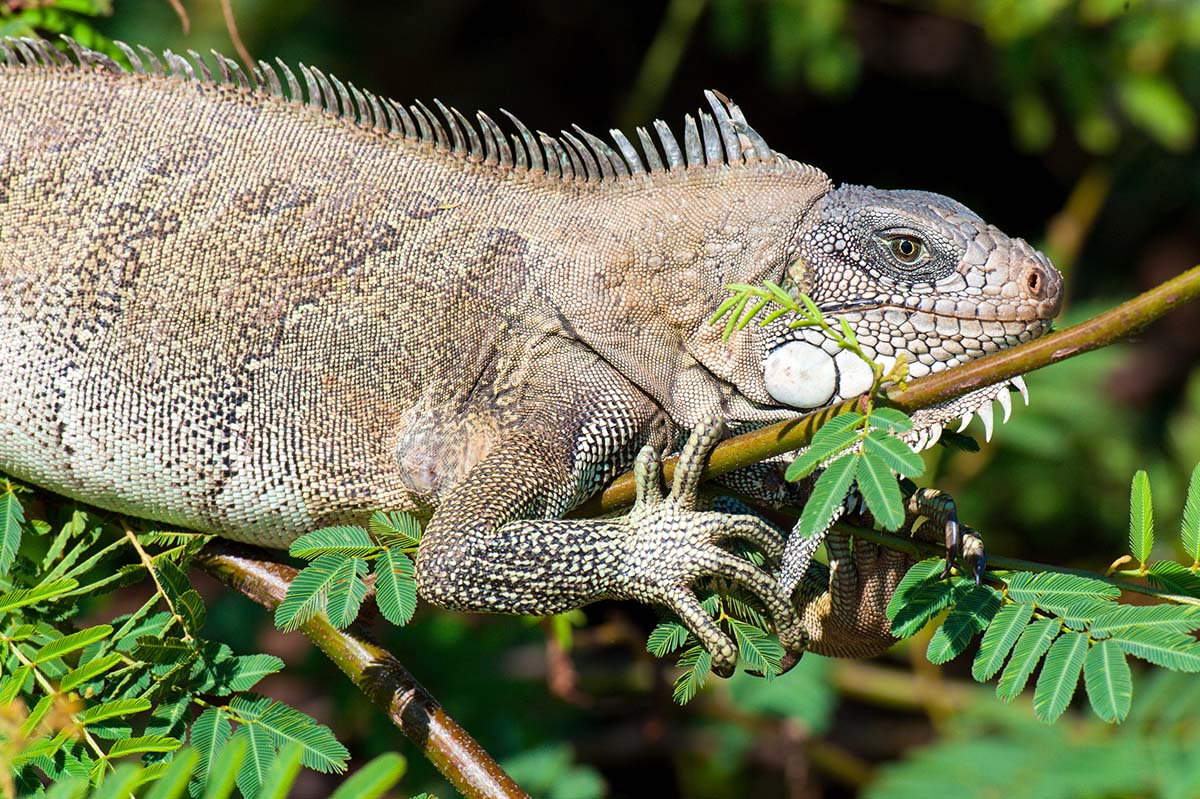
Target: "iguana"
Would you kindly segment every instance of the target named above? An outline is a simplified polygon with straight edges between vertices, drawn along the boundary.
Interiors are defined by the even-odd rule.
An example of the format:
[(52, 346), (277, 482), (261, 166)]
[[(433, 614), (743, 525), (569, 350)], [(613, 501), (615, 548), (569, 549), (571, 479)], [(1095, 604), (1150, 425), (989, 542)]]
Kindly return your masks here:
[[(631, 140), (614, 129), (611, 145), (581, 129), (536, 135), (511, 114), (509, 134), (490, 115), (387, 101), (312, 68), (259, 63), (250, 72), (217, 54), (215, 73), (203, 59), (121, 46), (132, 68), (69, 41), (70, 56), (37, 39), (6, 40), (0, 48), (0, 333), (0, 471), (103, 508), (269, 547), (281, 547), (313, 528), (360, 520), (376, 509), (407, 510), (430, 518), (417, 555), (418, 592), (436, 606), (476, 611), (549, 615), (604, 598), (629, 598), (672, 608), (712, 653), (718, 674), (732, 671), (737, 650), (695, 599), (693, 584), (711, 578), (748, 590), (770, 614), (787, 648), (862, 655), (891, 642), (882, 609), (907, 561), (870, 546), (835, 542), (833, 575), (814, 564), (792, 597), (773, 574), (722, 546), (742, 538), (777, 559), (783, 538), (762, 519), (696, 507), (697, 468), (727, 426), (738, 432), (867, 390), (870, 370), (812, 328), (750, 327), (727, 342), (709, 319), (731, 283), (771, 280), (812, 297), (829, 318), (848, 321), (867, 353), (884, 362), (905, 356), (912, 376), (942, 369), (1041, 335), (1061, 306), (1061, 277), (1042, 253), (987, 224), (963, 205), (937, 194), (833, 185), (822, 171), (771, 150), (731, 100), (706, 92), (710, 110), (686, 119), (681, 143), (661, 120)], [(563, 515), (633, 464), (639, 476), (640, 502), (625, 518), (562, 519)], [(914, 445), (935, 441), (943, 423), (1009, 397), (1007, 382), (918, 415)], [(669, 497), (658, 486), (658, 453), (682, 448), (683, 458)], [(779, 490), (764, 467), (744, 477), (766, 496)]]

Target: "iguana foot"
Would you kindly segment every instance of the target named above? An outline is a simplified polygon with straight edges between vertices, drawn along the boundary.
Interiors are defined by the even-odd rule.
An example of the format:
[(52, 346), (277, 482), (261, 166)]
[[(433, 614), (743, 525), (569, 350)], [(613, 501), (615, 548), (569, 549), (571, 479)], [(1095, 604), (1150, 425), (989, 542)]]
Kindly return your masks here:
[(669, 496), (663, 496), (660, 455), (651, 447), (643, 447), (636, 460), (637, 501), (625, 521), (629, 526), (629, 538), (622, 551), (614, 593), (618, 596), (666, 606), (675, 612), (711, 655), (714, 673), (728, 677), (736, 667), (738, 652), (735, 644), (702, 607), (692, 588), (699, 580), (711, 578), (735, 585), (755, 597), (771, 616), (780, 639), (788, 651), (802, 651), (806, 639), (798, 615), (780, 589), (776, 579), (765, 570), (723, 548), (720, 544), (737, 538), (751, 543), (772, 561), (778, 561), (783, 551), (783, 537), (760, 517), (697, 510), (698, 487), (706, 459), (725, 431), (722, 421), (712, 418), (697, 423), (680, 455)]
[(921, 488), (914, 492), (907, 504), (908, 513), (914, 517), (914, 523), (922, 517), (928, 518), (934, 525), (941, 528), (945, 545), (946, 561), (941, 579), (948, 579), (957, 559), (961, 557), (967, 565), (977, 585), (981, 582), (986, 563), (986, 552), (982, 539), (974, 529), (960, 525), (957, 518), (956, 503), (950, 495), (933, 488)]

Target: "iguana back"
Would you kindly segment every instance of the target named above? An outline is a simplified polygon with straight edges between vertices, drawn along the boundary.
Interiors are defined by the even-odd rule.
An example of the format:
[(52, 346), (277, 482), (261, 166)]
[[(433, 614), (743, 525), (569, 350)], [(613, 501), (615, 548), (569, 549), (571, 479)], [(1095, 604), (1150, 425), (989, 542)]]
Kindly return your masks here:
[[(805, 208), (829, 187), (819, 171), (783, 162), (752, 169), (702, 167), (625, 179), (564, 179), (562, 174), (518, 168), (511, 157), (439, 144), (432, 112), (405, 139), (399, 108), (362, 95), (343, 112), (323, 75), (306, 105), (262, 87), (118, 70), (87, 53), (95, 68), (51, 67), (45, 52), (0, 72), (0, 355), (11, 378), (0, 394), (0, 468), (105, 507), (259, 543), (282, 545), (302, 531), (379, 507), (426, 511), (487, 451), (498, 432), (517, 422), (522, 395), (549, 381), (530, 373), (550, 339), (574, 336), (578, 354), (633, 361), (625, 376), (647, 383), (662, 404), (688, 405), (674, 385), (688, 325), (705, 316), (721, 270), (656, 290), (639, 276), (674, 256), (680, 216), (693, 225), (738, 222), (736, 206), (774, 183), (779, 200)], [(778, 250), (759, 269), (782, 263)], [(531, 152), (514, 136), (521, 161)]]

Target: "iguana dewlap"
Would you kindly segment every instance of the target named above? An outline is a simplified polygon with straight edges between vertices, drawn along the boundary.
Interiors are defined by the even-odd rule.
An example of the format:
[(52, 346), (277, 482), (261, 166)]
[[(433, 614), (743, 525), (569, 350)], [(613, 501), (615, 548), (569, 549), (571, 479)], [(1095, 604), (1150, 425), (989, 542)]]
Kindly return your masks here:
[[(418, 559), (419, 590), (427, 600), (453, 608), (546, 615), (610, 596), (668, 604), (713, 648), (718, 670), (729, 671), (733, 648), (698, 606), (689, 585), (713, 575), (750, 589), (776, 618), (784, 642), (796, 647), (799, 628), (773, 577), (718, 546), (735, 536), (776, 551), (779, 535), (756, 519), (695, 510), (685, 481), (668, 500), (655, 501), (655, 463), (639, 460), (646, 498), (627, 519), (564, 520), (559, 517), (631, 465), (642, 447), (673, 448), (693, 424), (718, 415), (736, 431), (864, 391), (862, 368), (813, 329), (749, 328), (726, 344), (708, 320), (732, 282), (776, 281), (812, 297), (829, 317), (846, 319), (868, 352), (885, 361), (904, 355), (918, 376), (1039, 336), (1061, 304), (1061, 278), (1044, 256), (939, 194), (832, 186), (822, 171), (771, 151), (733, 104), (709, 94), (711, 112), (686, 120), (681, 146), (664, 123), (638, 133), (642, 154), (618, 131), (611, 146), (582, 131), (534, 135), (513, 117), (513, 136), (488, 117), (388, 102), (312, 70), (261, 65), (252, 77), (221, 57), (215, 80), (201, 61), (128, 50), (133, 72), (80, 47), (71, 60), (41, 42), (6, 40), (0, 85), (0, 471), (104, 508), (278, 548), (305, 531), (391, 508), (431, 515)], [(807, 586), (800, 600), (815, 651), (862, 653), (887, 637), (881, 602), (895, 576), (864, 547), (858, 568), (878, 570), (833, 598)], [(1009, 394), (1006, 384), (920, 417), (925, 443), (950, 419)], [(702, 424), (688, 447), (701, 456), (718, 432)]]

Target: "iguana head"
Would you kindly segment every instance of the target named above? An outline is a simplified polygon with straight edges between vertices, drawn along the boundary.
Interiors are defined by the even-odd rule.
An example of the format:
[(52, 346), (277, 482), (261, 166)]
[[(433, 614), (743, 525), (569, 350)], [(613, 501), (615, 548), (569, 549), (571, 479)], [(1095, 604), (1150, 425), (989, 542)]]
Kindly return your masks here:
[[(959, 203), (941, 195), (916, 191), (888, 191), (845, 185), (822, 198), (796, 240), (796, 257), (787, 273), (788, 288), (809, 295), (829, 321), (846, 320), (866, 353), (887, 369), (903, 356), (911, 377), (925, 376), (1037, 337), (1048, 330), (1062, 303), (1062, 277), (1046, 257), (1021, 239), (1010, 238)], [(792, 408), (811, 409), (855, 396), (871, 387), (871, 368), (814, 327), (794, 329), (777, 327), (763, 364), (765, 388), (775, 401)], [(914, 443), (925, 445), (937, 440), (942, 425), (954, 418), (979, 413), (991, 437), (991, 400), (998, 400), (1009, 416), (1009, 383), (1004, 382), (919, 414)], [(1011, 384), (1024, 393), (1024, 384), (1018, 377)]]

